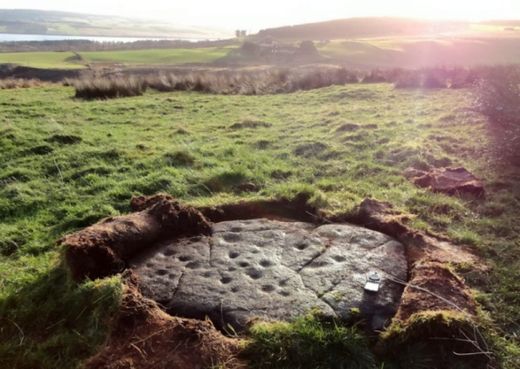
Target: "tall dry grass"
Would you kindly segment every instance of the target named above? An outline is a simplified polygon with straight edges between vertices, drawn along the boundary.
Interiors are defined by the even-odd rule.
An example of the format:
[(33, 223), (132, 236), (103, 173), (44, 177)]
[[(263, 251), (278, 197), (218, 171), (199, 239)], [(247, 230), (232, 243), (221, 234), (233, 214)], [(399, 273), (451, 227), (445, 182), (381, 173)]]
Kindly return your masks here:
[(352, 83), (394, 83), (395, 88), (456, 88), (471, 87), (481, 71), (461, 68), (441, 68), (414, 70), (393, 69), (389, 70), (375, 70), (368, 72), (362, 72), (341, 67), (327, 66), (308, 66), (296, 68), (276, 68), (241, 70), (220, 70), (192, 71), (187, 73), (173, 72), (154, 72), (138, 76), (125, 74), (105, 78), (97, 76), (74, 81), (67, 81), (66, 84), (74, 86), (76, 90), (76, 97), (87, 99), (102, 99), (141, 95), (148, 88), (163, 92), (174, 91), (195, 91), (216, 94), (258, 95), (284, 93)]
[(183, 75), (161, 73), (163, 74), (152, 75), (145, 78), (147, 86), (158, 91), (197, 91), (210, 93), (227, 94), (258, 95), (293, 92), (299, 90), (306, 90), (334, 85), (358, 82), (357, 74), (342, 68), (321, 68), (293, 69), (273, 69), (263, 70), (235, 71), (210, 71), (194, 72)]
[(329, 68), (301, 68), (292, 70), (275, 68), (241, 71), (195, 71), (183, 74), (177, 73), (155, 73), (142, 76), (125, 75), (113, 76), (107, 78), (99, 77), (84, 78), (79, 80), (66, 80), (64, 84), (75, 87), (76, 97), (84, 99), (103, 99), (142, 95), (148, 88), (163, 92), (174, 91), (194, 91), (217, 94), (257, 95), (283, 93), (349, 83), (358, 83), (359, 79), (358, 74), (342, 68), (331, 67)]
[(124, 77), (108, 77), (110, 78), (97, 77), (85, 78), (73, 81), (65, 82), (75, 87), (75, 97), (88, 100), (97, 99), (106, 99), (124, 97), (140, 96), (146, 91), (147, 85), (143, 79), (135, 76), (128, 76)]
[(11, 89), (24, 88), (37, 87), (42, 85), (43, 83), (42, 81), (35, 79), (10, 78), (6, 78), (8, 79), (0, 79), (0, 89)]

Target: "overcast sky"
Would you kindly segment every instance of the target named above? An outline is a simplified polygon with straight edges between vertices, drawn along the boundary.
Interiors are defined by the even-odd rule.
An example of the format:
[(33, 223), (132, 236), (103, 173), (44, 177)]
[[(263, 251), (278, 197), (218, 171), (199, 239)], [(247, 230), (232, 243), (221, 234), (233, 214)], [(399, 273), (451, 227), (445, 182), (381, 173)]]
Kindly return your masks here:
[(16, 8), (58, 10), (96, 14), (102, 14), (165, 20), (176, 24), (224, 27), (230, 29), (240, 28), (255, 30), (268, 27), (349, 17), (372, 16), (395, 16), (429, 18), (475, 20), (490, 19), (520, 19), (520, 0), (322, 0), (308, 1), (286, 0), (262, 0), (256, 1), (240, 0), (188, 0), (184, 1), (164, 0), (0, 0), (0, 8)]

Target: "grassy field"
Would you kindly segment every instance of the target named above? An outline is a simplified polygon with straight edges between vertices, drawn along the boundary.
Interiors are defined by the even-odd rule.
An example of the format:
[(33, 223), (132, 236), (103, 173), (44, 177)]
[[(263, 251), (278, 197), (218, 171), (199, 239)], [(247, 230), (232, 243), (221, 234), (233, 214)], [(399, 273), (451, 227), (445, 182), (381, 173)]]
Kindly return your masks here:
[(86, 64), (92, 63), (136, 65), (176, 65), (192, 63), (209, 63), (225, 56), (232, 48), (217, 48), (170, 49), (125, 50), (117, 51), (83, 52), (79, 53), (84, 60), (77, 60), (72, 52), (30, 52), (8, 53), (0, 53), (0, 64), (5, 63), (10, 63), (39, 68), (84, 68)]
[[(393, 203), (399, 208), (416, 215), (413, 226), (447, 235), (456, 241), (471, 244), (494, 268), (488, 275), (464, 273), (486, 315), (495, 321), (500, 357), (506, 369), (518, 368), (520, 353), (520, 297), (517, 290), (520, 273), (520, 226), (517, 221), (520, 202), (520, 178), (517, 172), (492, 160), (492, 142), (487, 135), (485, 119), (470, 110), (472, 98), (468, 90), (394, 90), (390, 84), (341, 86), (291, 94), (260, 96), (225, 96), (194, 93), (148, 93), (140, 97), (103, 101), (86, 102), (73, 99), (73, 89), (59, 86), (0, 91), (0, 275), (0, 356), (6, 368), (73, 368), (102, 342), (108, 320), (118, 306), (121, 292), (118, 277), (77, 285), (68, 280), (55, 241), (67, 233), (94, 223), (103, 217), (128, 212), (131, 195), (163, 191), (191, 204), (216, 204), (243, 199), (290, 196), (303, 191), (313, 195), (312, 202), (334, 212), (349, 212), (364, 198), (370, 196)], [(488, 194), (483, 200), (452, 198), (414, 187), (400, 173), (410, 165), (423, 166), (428, 165), (463, 165), (485, 181)], [(235, 186), (245, 182), (255, 183), (260, 190), (254, 193), (238, 193)], [(359, 129), (348, 132), (343, 124), (358, 123)]]
[(74, 57), (74, 54), (70, 52), (21, 52), (19, 53), (0, 53), (0, 64), (9, 63), (30, 67), (52, 69), (50, 68), (71, 69), (83, 68), (85, 66), (69, 61), (69, 59)]
[[(419, 37), (401, 37), (342, 39), (316, 43), (324, 62), (346, 65), (355, 68), (415, 68), (445, 66), (474, 66), (519, 63), (520, 59), (520, 38), (514, 34), (508, 37), (489, 35), (485, 37), (481, 36), (449, 37), (445, 36)], [(131, 66), (177, 65), (195, 63), (211, 63), (226, 56), (234, 47), (225, 47), (198, 48), (188, 49), (157, 49), (80, 52), (80, 61), (73, 52), (32, 52), (0, 53), (0, 63), (10, 63), (39, 68), (83, 68), (88, 64), (121, 64)], [(232, 58), (229, 61), (239, 61)]]
[(225, 47), (223, 48), (206, 48), (184, 49), (159, 49), (141, 50), (119, 51), (93, 52), (80, 53), (88, 63), (119, 63), (131, 65), (172, 65), (192, 63), (209, 63), (225, 56), (232, 48)]
[(333, 40), (318, 47), (320, 54), (336, 62), (340, 62), (359, 67), (400, 68), (410, 68), (433, 67), (446, 65), (467, 66), (473, 66), (518, 63), (520, 60), (520, 38), (489, 34), (487, 37), (477, 36), (455, 37), (451, 36), (419, 37), (401, 37), (375, 38), (344, 40)]

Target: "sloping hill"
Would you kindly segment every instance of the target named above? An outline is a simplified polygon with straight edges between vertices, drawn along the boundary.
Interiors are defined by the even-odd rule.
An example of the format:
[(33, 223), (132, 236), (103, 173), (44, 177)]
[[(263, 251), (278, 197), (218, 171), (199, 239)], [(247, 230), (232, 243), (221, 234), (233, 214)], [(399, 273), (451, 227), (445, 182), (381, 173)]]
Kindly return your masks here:
[(430, 21), (401, 18), (379, 17), (372, 17), (370, 18), (354, 18), (344, 19), (274, 28), (263, 30), (258, 33), (258, 37), (269, 37), (279, 39), (310, 39), (315, 40), (363, 37), (375, 37), (405, 35), (419, 35), (443, 32), (463, 31), (469, 27), (469, 23), (448, 21)]
[(132, 19), (114, 16), (94, 15), (53, 11), (10, 9), (0, 9), (0, 33), (35, 34), (86, 36), (139, 37), (153, 37), (184, 38), (202, 39), (228, 37), (231, 36), (220, 30), (191, 27), (179, 27), (171, 24), (158, 22)]

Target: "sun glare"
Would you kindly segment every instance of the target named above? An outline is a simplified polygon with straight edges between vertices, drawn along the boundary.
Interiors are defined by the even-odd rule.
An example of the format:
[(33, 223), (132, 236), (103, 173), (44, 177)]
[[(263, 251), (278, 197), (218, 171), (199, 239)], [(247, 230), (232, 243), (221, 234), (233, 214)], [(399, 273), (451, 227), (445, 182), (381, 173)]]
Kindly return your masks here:
[[(385, 7), (387, 14), (397, 15), (444, 20), (481, 20), (495, 18), (503, 18), (508, 16), (509, 12), (519, 5), (514, 5), (512, 1), (491, 1), (487, 0), (459, 1), (448, 0), (426, 1), (403, 0), (397, 2), (397, 7), (394, 1), (392, 6)], [(503, 3), (510, 3), (508, 5)]]

